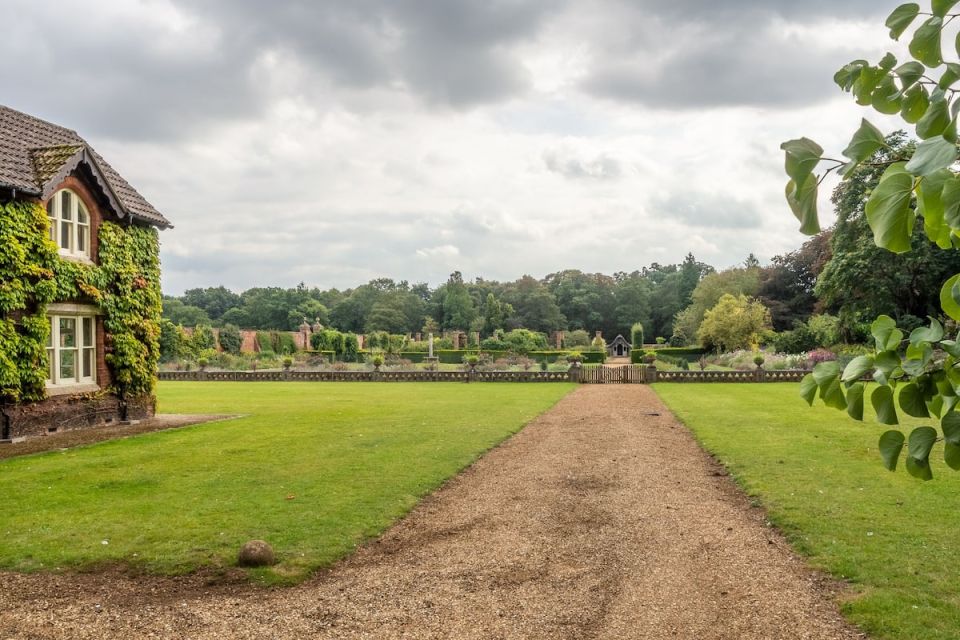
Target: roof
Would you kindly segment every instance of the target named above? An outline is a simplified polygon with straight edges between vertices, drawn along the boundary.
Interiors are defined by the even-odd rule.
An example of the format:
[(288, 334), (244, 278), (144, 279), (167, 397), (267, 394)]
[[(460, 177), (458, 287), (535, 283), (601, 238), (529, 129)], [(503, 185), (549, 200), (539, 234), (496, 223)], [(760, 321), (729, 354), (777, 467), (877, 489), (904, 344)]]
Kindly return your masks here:
[(632, 347), (631, 343), (626, 340), (622, 335), (618, 334), (614, 340), (607, 345), (607, 349), (615, 346), (619, 343), (627, 347)]
[(43, 198), (49, 197), (51, 191), (78, 166), (83, 165), (89, 170), (106, 199), (119, 217), (129, 216), (161, 227), (171, 227), (170, 222), (141, 195), (75, 132), (21, 112), (0, 105), (0, 186)]

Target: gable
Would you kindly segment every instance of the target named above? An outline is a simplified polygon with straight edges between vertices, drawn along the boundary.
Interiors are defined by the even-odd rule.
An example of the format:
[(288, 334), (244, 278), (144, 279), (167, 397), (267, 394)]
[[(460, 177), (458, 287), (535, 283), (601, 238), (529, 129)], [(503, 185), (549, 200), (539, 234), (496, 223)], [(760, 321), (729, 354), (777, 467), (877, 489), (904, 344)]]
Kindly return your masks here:
[(0, 186), (40, 198), (46, 198), (61, 181), (81, 166), (86, 169), (116, 215), (121, 218), (128, 216), (164, 228), (171, 226), (169, 221), (144, 198), (75, 132), (0, 105)]

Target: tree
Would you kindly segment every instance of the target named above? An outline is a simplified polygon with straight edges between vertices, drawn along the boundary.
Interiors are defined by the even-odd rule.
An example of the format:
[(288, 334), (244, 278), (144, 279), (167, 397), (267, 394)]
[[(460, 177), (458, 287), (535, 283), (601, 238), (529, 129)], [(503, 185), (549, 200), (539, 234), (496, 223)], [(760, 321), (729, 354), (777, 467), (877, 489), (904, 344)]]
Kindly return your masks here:
[(566, 327), (566, 322), (552, 294), (542, 283), (526, 274), (506, 291), (503, 297), (513, 308), (512, 322), (513, 328), (523, 328), (548, 333)]
[(724, 271), (710, 273), (703, 278), (692, 293), (690, 305), (675, 317), (671, 333), (691, 337), (698, 336), (699, 329), (707, 311), (716, 305), (725, 294), (754, 296), (758, 293), (760, 280), (760, 269), (757, 267), (730, 268)]
[[(853, 93), (860, 105), (869, 105), (883, 114), (898, 114), (905, 123), (913, 125), (920, 142), (912, 149), (895, 149), (878, 128), (864, 118), (840, 160), (824, 156), (823, 148), (807, 137), (788, 141), (781, 145), (786, 154), (787, 202), (807, 235), (819, 232), (817, 198), (819, 185), (827, 174), (837, 172), (849, 180), (861, 166), (881, 173), (862, 210), (876, 245), (899, 255), (913, 250), (917, 223), (922, 222), (924, 235), (942, 250), (955, 251), (960, 235), (960, 177), (954, 169), (958, 156), (956, 116), (960, 98), (954, 86), (960, 79), (960, 64), (955, 60), (944, 62), (941, 42), (943, 27), (960, 15), (949, 13), (958, 0), (931, 0), (928, 16), (913, 32), (908, 49), (912, 60), (900, 65), (894, 55), (888, 52), (876, 65), (858, 59), (842, 67), (833, 78), (842, 90)], [(960, 471), (960, 412), (954, 410), (960, 397), (960, 343), (947, 337), (943, 324), (936, 318), (906, 335), (889, 315), (881, 315), (871, 326), (875, 353), (858, 357), (841, 370), (836, 362), (821, 363), (801, 382), (801, 395), (811, 404), (818, 395), (826, 405), (842, 410), (862, 421), (866, 388), (861, 378), (870, 373), (877, 385), (869, 395), (880, 424), (899, 426), (898, 409), (909, 416), (940, 419), (940, 431), (928, 426), (914, 428), (907, 437), (899, 428), (886, 431), (879, 439), (880, 456), (888, 470), (894, 471), (906, 445), (905, 465), (910, 475), (927, 480), (932, 478), (930, 458), (934, 445), (942, 440), (945, 464)], [(899, 39), (920, 16), (920, 5), (910, 2), (897, 7), (886, 20), (892, 39)], [(947, 279), (939, 290), (942, 311), (954, 321), (960, 321), (960, 273)], [(934, 359), (935, 348), (947, 356)]]
[(790, 329), (799, 322), (804, 322), (816, 311), (818, 302), (815, 293), (818, 278), (831, 257), (831, 232), (827, 231), (817, 235), (802, 245), (800, 249), (783, 255), (775, 256), (767, 267), (762, 268), (759, 273), (759, 288), (756, 296), (770, 310), (774, 331), (784, 331)]
[(198, 307), (187, 305), (177, 298), (164, 297), (162, 301), (162, 317), (175, 325), (190, 326), (195, 326), (199, 324), (210, 324), (211, 320), (204, 310)]
[(180, 299), (186, 305), (194, 306), (204, 310), (211, 320), (215, 321), (220, 319), (227, 311), (241, 305), (241, 296), (222, 286), (216, 287), (188, 289)]
[(227, 324), (220, 329), (218, 333), (218, 341), (221, 348), (224, 352), (235, 355), (239, 355), (241, 351), (242, 341), (242, 337), (238, 327), (234, 325)]
[(737, 295), (725, 294), (719, 300), (716, 305), (707, 311), (697, 334), (699, 340), (706, 348), (714, 348), (724, 351), (730, 351), (755, 347), (759, 342), (762, 333), (770, 328), (770, 313), (759, 301), (753, 300), (742, 294)]
[(463, 281), (460, 271), (456, 271), (449, 276), (447, 283), (442, 288), (441, 300), (442, 318), (442, 327), (446, 329), (468, 330), (476, 315), (473, 300)]

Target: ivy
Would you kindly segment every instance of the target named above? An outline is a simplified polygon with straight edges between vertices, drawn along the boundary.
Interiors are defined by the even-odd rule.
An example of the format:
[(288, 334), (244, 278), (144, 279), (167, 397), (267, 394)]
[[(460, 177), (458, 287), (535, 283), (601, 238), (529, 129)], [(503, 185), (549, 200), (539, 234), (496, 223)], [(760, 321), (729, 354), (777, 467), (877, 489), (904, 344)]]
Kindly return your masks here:
[(99, 267), (59, 259), (56, 244), (49, 240), (47, 215), (39, 203), (11, 202), (0, 206), (0, 372), (0, 402), (12, 403), (36, 401), (44, 398), (47, 371), (46, 344), (49, 334), (46, 305), (56, 301), (88, 300), (101, 308), (106, 336), (106, 361), (112, 373), (112, 390), (122, 396), (152, 393), (159, 354), (159, 325), (161, 309), (159, 282), (159, 247), (156, 229), (132, 226), (125, 228), (111, 222), (103, 222), (99, 232)]

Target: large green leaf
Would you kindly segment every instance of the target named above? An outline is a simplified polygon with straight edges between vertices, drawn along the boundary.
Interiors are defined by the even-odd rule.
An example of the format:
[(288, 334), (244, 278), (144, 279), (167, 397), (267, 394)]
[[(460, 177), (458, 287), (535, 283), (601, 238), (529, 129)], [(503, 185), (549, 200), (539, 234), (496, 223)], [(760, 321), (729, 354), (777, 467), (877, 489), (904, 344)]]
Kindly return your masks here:
[(903, 386), (900, 391), (899, 398), (899, 404), (904, 413), (913, 417), (924, 418), (929, 418), (929, 413), (925, 399), (916, 383), (912, 382)]
[(953, 445), (960, 446), (960, 413), (951, 410), (945, 414), (941, 420), (941, 429), (943, 433), (945, 442), (949, 443)]
[(864, 396), (865, 388), (862, 382), (857, 382), (848, 388), (846, 398), (848, 415), (852, 418), (859, 421), (863, 421), (864, 405)]
[(950, 468), (956, 471), (960, 471), (960, 446), (948, 443), (944, 444), (944, 461)]
[(897, 328), (895, 320), (886, 315), (881, 315), (875, 319), (870, 328), (872, 336), (874, 337), (877, 351), (882, 351), (893, 350), (898, 348), (903, 335)]
[(871, 393), (871, 403), (877, 415), (877, 421), (882, 424), (893, 425), (899, 424), (893, 397), (893, 392), (891, 388), (887, 386), (879, 386)]
[(842, 386), (838, 375), (832, 378), (828, 381), (820, 386), (820, 396), (826, 406), (840, 410), (844, 410), (848, 408), (847, 401), (842, 390)]
[(928, 425), (914, 429), (910, 434), (908, 441), (907, 471), (914, 476), (926, 480), (932, 479), (932, 473), (929, 463), (929, 456), (937, 437), (937, 431)]
[(959, 0), (931, 0), (932, 13), (936, 16), (945, 17), (949, 10), (955, 6)]
[(941, 136), (936, 136), (923, 141), (918, 145), (912, 158), (906, 165), (906, 170), (914, 175), (921, 176), (926, 176), (951, 166), (957, 160), (957, 148), (955, 144), (946, 140)]
[(843, 372), (842, 379), (845, 382), (856, 382), (865, 375), (873, 368), (874, 358), (868, 355), (862, 355), (856, 357), (848, 363)]
[[(889, 377), (901, 364), (901, 359), (897, 351), (896, 352), (895, 347), (878, 353), (874, 359), (874, 363), (877, 370)], [(897, 329), (890, 336), (889, 340), (893, 343), (896, 339), (898, 334), (902, 335), (901, 331)]]
[(909, 474), (919, 479), (927, 481), (933, 479), (932, 470), (930, 467), (929, 459), (923, 460), (919, 460), (911, 456), (907, 456), (905, 466)]
[(871, 95), (871, 105), (878, 112), (889, 115), (898, 114), (902, 107), (903, 99), (902, 94), (896, 85), (893, 78), (889, 75), (885, 75), (878, 83)]
[(918, 327), (912, 331), (909, 338), (912, 345), (918, 345), (923, 342), (933, 343), (941, 341), (945, 334), (943, 326), (937, 319), (930, 317), (930, 327)]
[(951, 230), (960, 227), (960, 176), (952, 175), (944, 181), (941, 193), (941, 200), (944, 212), (944, 222)]
[(793, 180), (789, 181), (786, 187), (785, 193), (788, 204), (795, 216), (801, 224), (799, 232), (809, 235), (814, 235), (820, 232), (817, 207), (818, 185), (817, 175), (810, 173), (799, 187)]
[(817, 395), (818, 385), (814, 379), (812, 374), (806, 374), (800, 382), (800, 395), (811, 407)]
[(925, 21), (915, 32), (909, 46), (909, 51), (913, 57), (932, 69), (943, 63), (941, 45), (941, 33), (944, 20), (940, 17), (934, 16)]
[(874, 234), (874, 238), (876, 245), (896, 253), (903, 253), (910, 250), (915, 214), (910, 207), (911, 197), (914, 184), (914, 177), (905, 171), (905, 163), (895, 163), (885, 171), (878, 186), (871, 195), (865, 206), (867, 220)]
[(889, 430), (882, 434), (879, 440), (879, 449), (885, 467), (891, 471), (895, 471), (898, 460), (905, 443), (905, 437), (900, 431), (894, 430)]
[(860, 59), (852, 62), (845, 65), (835, 73), (834, 78), (835, 83), (843, 90), (850, 92), (854, 84), (858, 79), (864, 68), (868, 67), (869, 63), (865, 60)]
[(819, 386), (826, 384), (840, 375), (841, 371), (838, 361), (827, 361), (816, 364), (812, 373), (814, 379)]
[(936, 97), (931, 97), (929, 106), (923, 116), (917, 123), (916, 130), (917, 135), (922, 139), (927, 139), (936, 136), (941, 136), (950, 124), (952, 119), (949, 106), (945, 99), (941, 96), (938, 100)]
[(920, 85), (916, 85), (905, 91), (901, 107), (901, 116), (908, 124), (916, 124), (923, 117), (927, 110), (930, 103), (929, 94), (924, 86)]
[(924, 66), (920, 63), (915, 61), (909, 61), (893, 70), (893, 73), (900, 79), (903, 90), (907, 90), (917, 84), (926, 71)]
[(951, 228), (945, 222), (943, 197), (942, 196), (945, 182), (953, 178), (953, 173), (945, 169), (925, 177), (918, 186), (917, 195), (917, 213), (923, 217), (925, 232), (929, 239), (942, 249), (952, 248)]
[(823, 153), (823, 148), (814, 141), (804, 137), (788, 141), (781, 144), (781, 149), (785, 151), (785, 169), (788, 176), (798, 185), (804, 184), (807, 178), (815, 169)]
[(842, 153), (852, 161), (844, 167), (844, 176), (849, 175), (858, 164), (869, 158), (878, 150), (886, 145), (884, 136), (880, 130), (864, 118), (859, 128), (852, 138), (847, 148)]
[(890, 30), (890, 37), (896, 41), (910, 25), (919, 13), (920, 8), (917, 3), (907, 3), (899, 6), (889, 15), (885, 23)]
[(960, 321), (960, 297), (955, 297), (953, 292), (960, 281), (960, 273), (948, 279), (941, 289), (940, 300), (942, 310), (953, 320)]
[(867, 106), (872, 104), (873, 98), (873, 93), (884, 78), (889, 77), (888, 73), (878, 67), (868, 65), (862, 68), (852, 86), (852, 92), (856, 98), (856, 102), (862, 106)]

